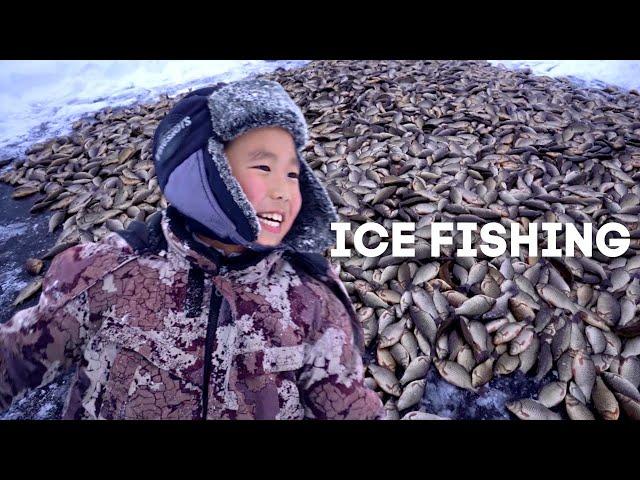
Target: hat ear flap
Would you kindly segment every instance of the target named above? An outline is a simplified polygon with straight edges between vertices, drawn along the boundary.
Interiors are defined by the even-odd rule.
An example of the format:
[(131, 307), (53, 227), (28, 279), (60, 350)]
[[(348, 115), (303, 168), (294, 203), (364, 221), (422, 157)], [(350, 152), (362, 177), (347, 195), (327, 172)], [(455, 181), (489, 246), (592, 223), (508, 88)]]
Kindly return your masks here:
[(251, 204), (238, 181), (232, 172), (222, 144), (212, 138), (208, 141), (208, 146), (205, 156), (205, 165), (207, 172), (207, 177), (218, 202), (226, 215), (236, 224), (238, 232), (243, 238), (250, 242), (256, 241), (260, 231), (260, 227), (257, 213)]
[(189, 95), (178, 102), (160, 122), (154, 134), (152, 151), (157, 178), (160, 188), (164, 189), (171, 173), (178, 167), (180, 163), (202, 148), (213, 134), (207, 104), (207, 97), (200, 95)]
[(212, 128), (208, 104), (208, 97), (225, 84), (220, 84), (191, 92), (177, 103), (158, 125), (153, 140), (153, 155), (158, 183), (166, 198), (178, 211), (207, 228), (212, 237), (231, 243), (244, 244), (255, 242), (260, 231), (259, 222), (240, 186), (231, 173), (222, 145)]
[(299, 184), (302, 201), (302, 205), (299, 213), (290, 230), (284, 238), (283, 243), (298, 251), (320, 253), (335, 243), (329, 223), (338, 221), (337, 212), (326, 191), (310, 167), (298, 152), (300, 167)]

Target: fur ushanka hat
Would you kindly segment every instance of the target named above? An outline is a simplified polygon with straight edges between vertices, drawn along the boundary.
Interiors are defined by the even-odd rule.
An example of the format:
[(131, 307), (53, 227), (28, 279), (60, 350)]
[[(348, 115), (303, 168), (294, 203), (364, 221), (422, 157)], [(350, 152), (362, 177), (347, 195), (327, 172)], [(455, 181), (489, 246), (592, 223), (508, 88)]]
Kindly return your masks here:
[(265, 249), (255, 243), (261, 230), (256, 212), (232, 172), (224, 151), (224, 145), (251, 129), (269, 126), (282, 127), (292, 134), (300, 163), (299, 183), (302, 200), (301, 210), (282, 243), (284, 247), (301, 252), (321, 253), (334, 243), (329, 223), (337, 221), (336, 211), (326, 191), (302, 156), (301, 151), (308, 139), (307, 124), (301, 111), (278, 82), (255, 79), (217, 85), (192, 92), (177, 103), (157, 127), (153, 142), (153, 153), (159, 185), (169, 203), (183, 215), (193, 221), (206, 232), (225, 243), (237, 244), (256, 250)]

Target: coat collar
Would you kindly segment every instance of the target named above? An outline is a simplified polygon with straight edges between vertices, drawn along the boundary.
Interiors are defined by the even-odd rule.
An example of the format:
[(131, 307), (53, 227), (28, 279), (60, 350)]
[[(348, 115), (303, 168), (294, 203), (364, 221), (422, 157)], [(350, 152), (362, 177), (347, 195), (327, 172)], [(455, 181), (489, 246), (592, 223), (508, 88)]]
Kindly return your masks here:
[(247, 250), (240, 254), (229, 257), (219, 250), (206, 245), (195, 239), (193, 235), (186, 227), (179, 214), (170, 207), (162, 212), (162, 218), (161, 222), (162, 230), (167, 242), (167, 252), (169, 256), (179, 257), (200, 268), (206, 272), (215, 275), (230, 275), (235, 276), (249, 269), (260, 276), (266, 275), (277, 261), (283, 256), (286, 247), (276, 247), (259, 251)]

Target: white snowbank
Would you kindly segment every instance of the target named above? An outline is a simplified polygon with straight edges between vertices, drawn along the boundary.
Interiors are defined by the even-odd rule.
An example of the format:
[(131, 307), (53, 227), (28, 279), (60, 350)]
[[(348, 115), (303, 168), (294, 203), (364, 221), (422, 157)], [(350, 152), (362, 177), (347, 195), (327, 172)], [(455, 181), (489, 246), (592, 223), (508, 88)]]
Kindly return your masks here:
[[(242, 61), (224, 60), (220, 61), (142, 60), (110, 61), (47, 61), (0, 61), (0, 159), (17, 156), (31, 143), (68, 132), (73, 121), (107, 106), (121, 106), (143, 101), (150, 101), (164, 93), (172, 95), (220, 81), (230, 81), (283, 68), (293, 68), (305, 65), (307, 61)], [(640, 61), (623, 61), (489, 60), (494, 65), (502, 64), (509, 68), (530, 68), (536, 75), (569, 76), (575, 81), (590, 86), (602, 87), (611, 84), (628, 89), (640, 89)]]
[(567, 77), (579, 84), (590, 87), (602, 88), (611, 85), (630, 90), (640, 90), (640, 61), (618, 60), (490, 60), (489, 62), (495, 65), (501, 64), (506, 67), (515, 69), (528, 68), (536, 75), (544, 75), (556, 78), (561, 77)]
[(157, 61), (48, 61), (0, 61), (0, 159), (19, 155), (30, 143), (68, 132), (73, 121), (107, 106), (120, 106), (142, 101), (149, 101), (164, 93), (172, 95), (220, 81), (231, 81), (281, 68), (293, 68), (304, 65), (306, 61)]

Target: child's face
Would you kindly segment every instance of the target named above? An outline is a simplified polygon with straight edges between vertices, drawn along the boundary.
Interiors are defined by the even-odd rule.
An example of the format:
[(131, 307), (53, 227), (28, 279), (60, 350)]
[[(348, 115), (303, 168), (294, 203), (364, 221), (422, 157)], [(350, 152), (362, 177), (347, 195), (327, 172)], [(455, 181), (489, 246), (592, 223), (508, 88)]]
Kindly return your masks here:
[[(284, 129), (277, 127), (265, 127), (251, 130), (230, 142), (225, 148), (225, 153), (229, 161), (232, 172), (258, 215), (261, 227), (257, 242), (263, 246), (277, 246), (290, 229), (301, 208), (302, 201), (298, 179), (300, 170), (293, 137)], [(263, 218), (263, 214), (275, 214), (276, 219), (272, 220)]]

